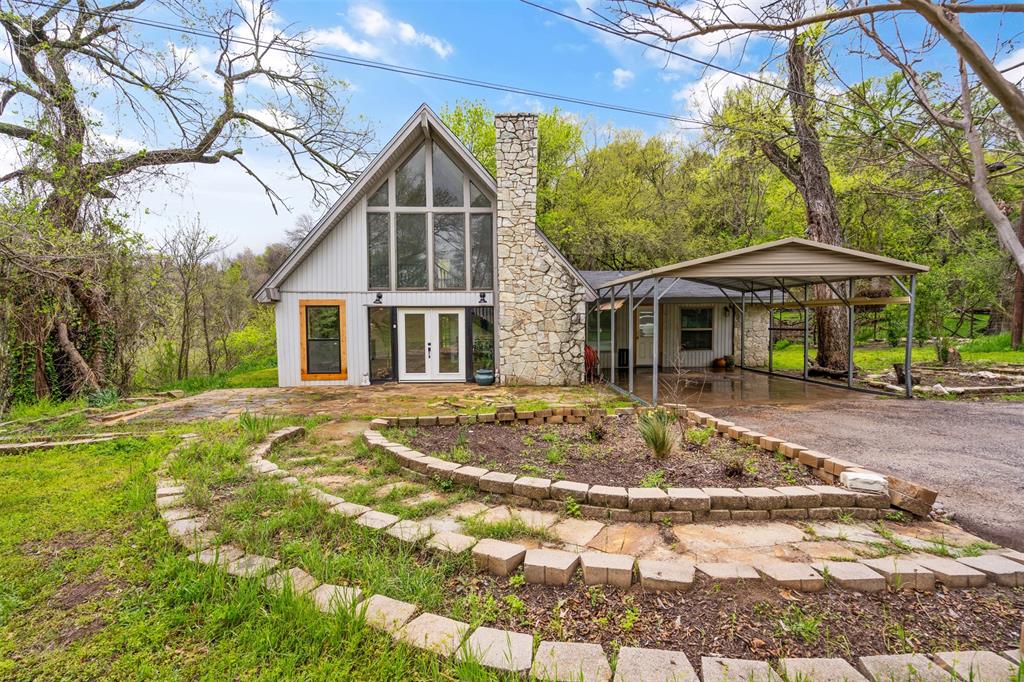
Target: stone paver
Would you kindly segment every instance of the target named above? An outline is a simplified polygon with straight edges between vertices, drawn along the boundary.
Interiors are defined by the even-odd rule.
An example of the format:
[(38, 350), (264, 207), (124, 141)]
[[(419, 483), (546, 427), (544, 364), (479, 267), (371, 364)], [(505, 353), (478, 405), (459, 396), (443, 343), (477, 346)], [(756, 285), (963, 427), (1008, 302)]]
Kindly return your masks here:
[(778, 668), (785, 678), (792, 681), (803, 680), (818, 682), (868, 682), (866, 678), (860, 673), (846, 660), (839, 658), (783, 658), (778, 661)]
[(396, 523), (385, 531), (387, 534), (404, 542), (415, 543), (426, 539), (430, 537), (432, 533), (429, 527), (416, 521), (410, 520), (403, 520)]
[(481, 540), (474, 546), (472, 551), (474, 560), (478, 568), (488, 571), (496, 575), (503, 576), (509, 575), (522, 563), (527, 550), (523, 545), (487, 538)]
[(912, 559), (917, 563), (935, 574), (936, 581), (952, 588), (982, 587), (988, 582), (986, 574), (967, 565), (949, 558), (930, 556), (922, 556)]
[(157, 498), (169, 496), (182, 495), (186, 492), (185, 486), (181, 485), (173, 485), (169, 486), (164, 486), (156, 488), (156, 496)]
[(511, 494), (513, 491), (513, 485), (517, 475), (508, 473), (492, 471), (480, 477), (479, 482), (479, 488), (486, 492), (501, 494)]
[(226, 545), (224, 546), (209, 548), (193, 554), (189, 558), (193, 561), (207, 565), (216, 565), (221, 567), (225, 567), (230, 563), (244, 556), (243, 551), (235, 547)]
[(471, 659), (490, 669), (518, 673), (523, 673), (530, 670), (533, 657), (533, 639), (531, 635), (485, 627), (479, 627), (467, 638), (465, 646), (459, 653), (459, 659)]
[(404, 628), (398, 633), (397, 638), (410, 645), (445, 657), (450, 656), (457, 651), (470, 628), (468, 624), (431, 613), (424, 613), (406, 624)]
[(894, 588), (913, 589), (921, 591), (930, 591), (934, 589), (935, 581), (934, 573), (910, 561), (893, 557), (887, 557), (876, 559), (866, 559), (861, 562), (885, 577), (888, 584)]
[(630, 555), (612, 554), (597, 552), (585, 552), (580, 556), (583, 572), (584, 582), (589, 585), (607, 584), (624, 589), (630, 588), (633, 580), (634, 557)]
[(381, 629), (393, 634), (398, 633), (417, 610), (417, 605), (397, 600), (381, 595), (373, 595), (360, 605), (360, 609), (365, 609), (365, 622), (373, 628)]
[(702, 488), (703, 490), (710, 498), (711, 509), (723, 509), (734, 510), (746, 508), (746, 496), (734, 489), (717, 487)]
[(320, 584), (315, 578), (300, 568), (295, 567), (288, 569), (273, 573), (266, 578), (265, 583), (268, 589), (278, 592), (282, 592), (286, 589), (286, 585), (290, 585), (293, 594), (298, 595), (303, 595), (315, 589)]
[(357, 524), (373, 529), (379, 530), (387, 528), (399, 521), (399, 517), (389, 514), (377, 511), (370, 511), (365, 513), (356, 519)]
[(710, 510), (711, 501), (709, 495), (699, 488), (670, 488), (666, 491), (670, 501), (670, 505), (673, 510), (697, 512), (705, 512)]
[(345, 501), (342, 498), (325, 492), (316, 488), (312, 488), (308, 490), (310, 495), (321, 502), (329, 506), (335, 506)]
[(550, 497), (550, 489), (551, 483), (550, 479), (531, 477), (519, 477), (514, 481), (513, 488), (513, 494), (532, 499), (544, 499)]
[(193, 518), (199, 514), (199, 511), (193, 508), (185, 507), (180, 508), (169, 508), (160, 510), (160, 515), (164, 520), (167, 523)]
[(1020, 662), (1022, 659), (1022, 651), (1019, 647), (1018, 649), (1012, 649), (1002, 652), (1002, 655), (1007, 658), (1013, 662)]
[(342, 516), (346, 518), (356, 518), (372, 510), (366, 506), (348, 502), (342, 502), (331, 507), (328, 511)]
[(601, 530), (588, 545), (590, 548), (605, 552), (640, 555), (661, 544), (661, 537), (659, 528), (653, 524), (637, 524), (627, 523), (610, 525)]
[(667, 493), (659, 488), (629, 487), (627, 491), (629, 509), (632, 511), (667, 511), (670, 507), (670, 501)]
[(167, 509), (185, 504), (184, 495), (179, 494), (177, 495), (171, 495), (157, 498), (155, 504), (156, 508), (159, 510)]
[(699, 682), (697, 675), (684, 653), (676, 651), (622, 647), (619, 652), (615, 673), (614, 682)]
[(601, 485), (595, 485), (590, 487), (588, 494), (588, 500), (590, 504), (600, 506), (624, 509), (628, 507), (628, 495), (626, 487)]
[(458, 554), (466, 551), (473, 547), (477, 542), (477, 538), (453, 532), (443, 531), (435, 534), (427, 543), (427, 546), (436, 550)]
[(251, 578), (260, 576), (276, 567), (279, 563), (278, 559), (257, 555), (245, 555), (227, 564), (224, 569), (229, 574), (236, 577)]
[(745, 564), (721, 562), (701, 562), (696, 565), (697, 570), (713, 580), (720, 581), (736, 581), (759, 580), (760, 577), (754, 568)]
[(825, 582), (822, 576), (807, 564), (772, 561), (760, 565), (756, 568), (767, 580), (779, 586), (806, 592), (816, 592), (825, 588)]
[(531, 671), (532, 676), (540, 680), (556, 682), (609, 682), (611, 678), (611, 669), (603, 650), (599, 644), (542, 641), (538, 648)]
[(597, 534), (604, 528), (604, 524), (598, 521), (568, 518), (551, 527), (550, 532), (561, 541), (571, 545), (584, 546), (591, 542)]
[(972, 680), (976, 682), (999, 682), (1011, 680), (1018, 667), (1003, 657), (988, 651), (966, 651), (950, 652), (934, 652), (933, 657), (941, 666), (948, 670), (953, 671), (964, 680)]
[(580, 554), (552, 549), (531, 549), (526, 552), (524, 560), (524, 576), (527, 582), (551, 585), (567, 585), (578, 567), (580, 560)]
[(892, 655), (865, 656), (859, 659), (861, 668), (873, 682), (951, 682), (950, 673), (944, 670), (925, 655), (921, 654), (900, 654)]
[(512, 518), (512, 510), (507, 506), (501, 505), (485, 509), (478, 517), (481, 522), (488, 524), (500, 523), (508, 521)]
[(523, 522), (527, 527), (537, 530), (545, 530), (555, 524), (559, 519), (558, 514), (537, 509), (517, 508), (510, 510), (513, 518), (517, 518)]
[(589, 484), (571, 481), (559, 481), (552, 484), (550, 490), (550, 496), (555, 499), (560, 500), (571, 498), (580, 503), (586, 503), (589, 489)]
[(701, 677), (704, 682), (782, 682), (782, 678), (771, 668), (767, 662), (762, 661), (713, 657), (701, 657)]
[(693, 584), (695, 573), (695, 567), (692, 563), (681, 560), (668, 561), (640, 560), (638, 566), (641, 586), (646, 590), (659, 591), (682, 591), (689, 590)]
[(962, 557), (958, 561), (968, 566), (984, 573), (992, 580), (1000, 585), (1012, 587), (1024, 586), (1024, 566), (1002, 556), (989, 554), (976, 557)]
[(317, 608), (325, 613), (331, 613), (338, 609), (349, 608), (355, 604), (361, 599), (362, 593), (358, 587), (342, 586), (327, 584), (322, 584), (314, 590), (311, 595)]
[(738, 488), (738, 491), (747, 497), (746, 503), (749, 509), (758, 510), (774, 510), (787, 507), (787, 499), (786, 495), (770, 488), (758, 487)]
[(858, 562), (831, 561), (812, 562), (811, 567), (825, 575), (836, 584), (843, 588), (861, 592), (878, 592), (884, 590), (886, 585), (886, 578), (863, 564)]

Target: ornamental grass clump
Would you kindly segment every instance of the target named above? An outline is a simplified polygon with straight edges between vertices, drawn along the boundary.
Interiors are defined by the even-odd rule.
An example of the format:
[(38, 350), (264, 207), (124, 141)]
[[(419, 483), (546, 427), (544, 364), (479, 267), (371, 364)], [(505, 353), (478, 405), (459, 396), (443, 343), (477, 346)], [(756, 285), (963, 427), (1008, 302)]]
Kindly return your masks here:
[(670, 454), (673, 445), (670, 430), (671, 415), (667, 411), (659, 409), (640, 414), (638, 418), (638, 429), (645, 442), (656, 458), (663, 458)]

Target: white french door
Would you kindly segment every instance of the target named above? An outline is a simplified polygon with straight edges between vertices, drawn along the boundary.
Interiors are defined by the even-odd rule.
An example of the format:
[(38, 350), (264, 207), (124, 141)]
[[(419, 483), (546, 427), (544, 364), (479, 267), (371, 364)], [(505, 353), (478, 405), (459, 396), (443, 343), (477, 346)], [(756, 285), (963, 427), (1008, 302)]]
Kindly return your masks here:
[(465, 381), (465, 358), (464, 309), (398, 309), (399, 381)]

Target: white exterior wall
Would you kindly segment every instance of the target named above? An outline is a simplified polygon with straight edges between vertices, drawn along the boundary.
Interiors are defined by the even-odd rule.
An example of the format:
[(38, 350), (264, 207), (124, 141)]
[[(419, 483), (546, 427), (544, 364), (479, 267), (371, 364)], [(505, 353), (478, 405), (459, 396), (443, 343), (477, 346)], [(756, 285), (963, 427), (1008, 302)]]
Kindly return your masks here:
[[(662, 302), (659, 320), (661, 331), (659, 342), (662, 368), (669, 369), (676, 367), (684, 368), (701, 367), (709, 367), (713, 359), (733, 354), (733, 317), (729, 304), (705, 302), (696, 299), (683, 302)], [(700, 308), (713, 307), (712, 349), (705, 351), (681, 351), (679, 347), (680, 343), (680, 317), (679, 309), (683, 307)], [(627, 304), (616, 310), (616, 348), (627, 348), (629, 340)], [(612, 358), (606, 353), (602, 353), (601, 362), (603, 368), (611, 368)]]
[[(494, 304), (494, 291), (367, 291), (368, 266), (366, 236), (366, 201), (362, 200), (348, 212), (280, 286), (281, 300), (275, 304), (277, 342), (278, 382), (280, 386), (326, 385), (360, 385), (367, 381), (369, 371), (368, 326), (368, 307), (380, 292), (382, 299), (381, 305), (392, 307), (446, 307), (459, 308)], [(346, 300), (346, 354), (348, 380), (317, 381), (301, 380), (300, 351), (299, 300)], [(487, 302), (480, 303), (480, 293), (485, 293)]]

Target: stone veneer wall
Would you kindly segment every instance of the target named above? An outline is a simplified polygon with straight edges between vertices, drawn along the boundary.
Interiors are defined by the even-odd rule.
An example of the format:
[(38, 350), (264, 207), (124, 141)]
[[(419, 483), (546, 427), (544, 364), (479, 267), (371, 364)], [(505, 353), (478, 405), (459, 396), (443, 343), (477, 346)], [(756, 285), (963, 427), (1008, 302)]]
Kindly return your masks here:
[[(745, 365), (752, 367), (767, 367), (768, 361), (769, 326), (769, 319), (768, 310), (762, 305), (752, 305), (748, 303), (745, 309), (746, 318), (745, 327)], [(741, 318), (739, 314), (733, 314), (734, 321), (735, 359), (738, 365), (740, 361), (740, 347), (739, 338)]]
[(536, 228), (537, 166), (538, 144), (536, 115), (519, 113), (496, 115), (497, 225), (498, 321), (497, 332), (499, 381), (504, 384), (575, 385), (584, 380), (585, 289), (576, 276), (553, 251)]

